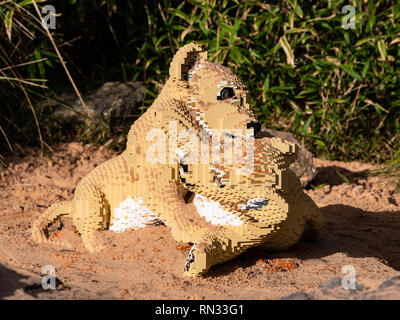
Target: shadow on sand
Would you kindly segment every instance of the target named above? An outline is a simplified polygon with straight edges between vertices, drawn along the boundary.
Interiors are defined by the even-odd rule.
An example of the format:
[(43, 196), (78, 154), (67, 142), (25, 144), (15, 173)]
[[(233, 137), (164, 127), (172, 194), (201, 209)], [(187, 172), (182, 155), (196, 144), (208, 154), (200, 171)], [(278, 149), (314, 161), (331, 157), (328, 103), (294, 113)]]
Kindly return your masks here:
[(14, 295), (15, 291), (18, 289), (24, 288), (28, 285), (20, 280), (29, 278), (27, 277), (29, 276), (22, 275), (10, 269), (9, 269), (2, 265), (0, 265), (0, 299), (3, 299)]

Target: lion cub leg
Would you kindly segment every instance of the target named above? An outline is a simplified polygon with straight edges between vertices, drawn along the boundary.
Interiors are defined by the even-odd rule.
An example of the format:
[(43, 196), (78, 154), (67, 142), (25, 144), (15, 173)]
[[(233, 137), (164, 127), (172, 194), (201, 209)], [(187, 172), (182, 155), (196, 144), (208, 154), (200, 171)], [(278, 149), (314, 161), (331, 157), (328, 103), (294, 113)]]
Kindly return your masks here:
[(249, 225), (245, 225), (243, 229), (240, 227), (220, 227), (219, 230), (208, 230), (202, 234), (194, 244), (190, 252), (189, 257), (184, 270), (184, 276), (199, 276), (205, 273), (214, 265), (222, 263), (229, 260), (246, 251), (250, 248), (261, 244), (263, 240), (261, 234), (269, 232), (267, 227), (266, 229)]
[(94, 184), (83, 183), (78, 185), (77, 190), (76, 188), (73, 204), (74, 208), (73, 213), (73, 222), (82, 237), (82, 241), (86, 249), (91, 252), (97, 252), (103, 249), (104, 245), (96, 235), (96, 230), (104, 230), (109, 214), (109, 209), (103, 194)]
[(209, 230), (204, 233), (195, 241), (195, 245), (190, 252), (189, 259), (185, 271), (185, 276), (197, 276), (205, 273), (214, 265), (227, 261), (246, 251), (252, 247), (258, 246), (266, 242), (276, 231), (278, 225), (287, 219), (287, 205), (283, 198), (271, 195), (265, 197), (268, 201), (268, 205), (264, 206), (261, 210), (253, 209), (248, 210), (246, 214), (251, 217), (256, 217), (255, 221), (244, 220), (242, 224), (237, 226), (229, 225), (223, 226), (218, 229)]

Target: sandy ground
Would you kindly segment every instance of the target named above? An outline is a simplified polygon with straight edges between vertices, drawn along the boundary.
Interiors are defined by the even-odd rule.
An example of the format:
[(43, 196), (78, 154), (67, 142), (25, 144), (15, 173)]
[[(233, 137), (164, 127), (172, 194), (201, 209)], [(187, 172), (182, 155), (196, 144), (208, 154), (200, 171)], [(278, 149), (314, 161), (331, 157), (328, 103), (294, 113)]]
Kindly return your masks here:
[[(392, 286), (400, 274), (400, 195), (381, 177), (365, 177), (365, 170), (372, 168), (369, 164), (336, 162), (314, 159), (320, 173), (312, 183), (316, 186), (326, 183), (324, 187), (306, 190), (322, 210), (326, 220), (326, 227), (319, 239), (309, 242), (302, 240), (288, 251), (277, 253), (271, 253), (255, 248), (226, 263), (213, 267), (206, 276), (192, 279), (182, 277), (183, 268), (190, 246), (174, 241), (167, 226), (152, 226), (136, 231), (128, 231), (118, 234), (108, 230), (99, 232), (107, 246), (103, 252), (92, 254), (86, 252), (69, 218), (63, 218), (62, 223), (52, 227), (52, 237), (67, 238), (75, 245), (74, 250), (46, 245), (38, 245), (30, 238), (30, 225), (50, 204), (64, 199), (69, 200), (78, 181), (97, 165), (116, 155), (102, 148), (97, 149), (92, 146), (71, 143), (58, 145), (53, 154), (41, 158), (35, 150), (28, 157), (13, 159), (8, 168), (0, 168), (0, 299), (278, 299), (288, 297), (292, 299), (313, 298), (345, 299), (360, 298), (379, 298), (386, 287), (391, 287), (391, 292), (385, 291), (387, 298), (400, 299), (400, 291)], [(57, 279), (57, 290), (45, 290), (41, 289), (42, 267), (50, 264), (55, 267)], [(357, 289), (349, 291), (341, 288), (342, 266), (351, 265), (355, 268)], [(345, 183), (336, 172), (347, 177), (349, 184)], [(392, 278), (389, 285), (383, 281)]]

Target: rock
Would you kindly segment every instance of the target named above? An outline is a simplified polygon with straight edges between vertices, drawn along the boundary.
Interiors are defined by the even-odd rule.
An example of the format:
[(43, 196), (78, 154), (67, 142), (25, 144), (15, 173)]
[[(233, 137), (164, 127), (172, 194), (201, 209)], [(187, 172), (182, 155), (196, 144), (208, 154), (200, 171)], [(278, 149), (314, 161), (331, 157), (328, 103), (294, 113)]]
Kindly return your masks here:
[(393, 277), (388, 279), (383, 282), (376, 290), (364, 293), (360, 298), (360, 299), (371, 300), (399, 300), (400, 298), (400, 276), (395, 276)]
[[(145, 88), (141, 82), (129, 82), (125, 83), (121, 82), (106, 82), (101, 87), (91, 94), (83, 96), (83, 99), (89, 112), (94, 119), (108, 119), (111, 117), (120, 117), (134, 114), (140, 106), (141, 106), (145, 96)], [(52, 100), (55, 110), (53, 114), (59, 121), (66, 122), (75, 121), (79, 116), (81, 114), (85, 112), (80, 101), (74, 93), (63, 93)]]
[(306, 293), (302, 292), (299, 292), (292, 294), (281, 299), (284, 300), (309, 300), (313, 299)]
[(363, 186), (358, 186), (354, 188), (354, 190), (358, 195), (362, 195), (360, 194), (364, 193), (365, 190)]
[(308, 151), (305, 147), (300, 144), (299, 142), (291, 133), (287, 132), (273, 130), (271, 129), (263, 128), (256, 134), (256, 138), (269, 137), (276, 137), (295, 143), (298, 147), (298, 160), (294, 163), (290, 167), (296, 174), (299, 177), (303, 187), (305, 187), (317, 174), (317, 170), (313, 163), (313, 157), (312, 153)]
[(323, 189), (324, 193), (327, 194), (331, 192), (331, 186), (328, 184), (324, 186)]
[(298, 292), (282, 298), (284, 300), (324, 300), (328, 299), (343, 300), (384, 300), (393, 299), (397, 300), (400, 299), (400, 276), (398, 275), (385, 280), (373, 291), (360, 282), (363, 280), (357, 280), (356, 289), (344, 289), (341, 284), (342, 279), (337, 277), (333, 278), (321, 285), (322, 287), (312, 292), (313, 293)]

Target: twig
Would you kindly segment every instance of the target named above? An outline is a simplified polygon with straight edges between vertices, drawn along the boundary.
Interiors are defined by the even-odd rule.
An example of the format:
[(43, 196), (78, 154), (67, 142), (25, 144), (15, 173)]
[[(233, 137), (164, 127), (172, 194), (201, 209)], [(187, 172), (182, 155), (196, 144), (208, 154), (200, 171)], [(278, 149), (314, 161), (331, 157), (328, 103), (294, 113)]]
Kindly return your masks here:
[(27, 65), (39, 62), (46, 60), (48, 59), (46, 58), (42, 58), (37, 60), (36, 60), (23, 63), (11, 66), (9, 66), (4, 68), (0, 68), (0, 71), (8, 70), (9, 69)]
[(0, 130), (2, 133), (11, 151), (13, 151), (13, 149), (10, 143), (6, 134), (0, 124)]
[[(38, 87), (43, 88), (47, 88), (47, 86), (39, 84), (38, 84), (28, 81), (17, 78), (6, 77), (0, 76), (0, 80), (16, 81), (24, 83), (29, 85)], [(40, 79), (36, 79), (39, 81), (45, 81), (47, 80)]]

